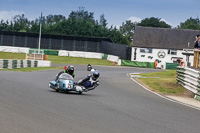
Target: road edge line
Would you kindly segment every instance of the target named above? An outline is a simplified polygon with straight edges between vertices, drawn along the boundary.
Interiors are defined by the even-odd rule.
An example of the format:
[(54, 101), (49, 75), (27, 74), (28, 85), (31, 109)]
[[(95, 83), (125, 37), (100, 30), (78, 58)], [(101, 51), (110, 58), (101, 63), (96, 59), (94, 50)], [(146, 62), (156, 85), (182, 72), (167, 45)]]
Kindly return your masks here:
[[(170, 98), (166, 96), (164, 96), (155, 92), (152, 91), (147, 88), (132, 78), (130, 78), (130, 79), (139, 85), (146, 90), (160, 97), (165, 99), (179, 104), (184, 105), (188, 107), (190, 107), (194, 109), (196, 109), (200, 111), (200, 108), (196, 107), (195, 106), (184, 103)], [(128, 75), (127, 73), (128, 77), (131, 77)]]

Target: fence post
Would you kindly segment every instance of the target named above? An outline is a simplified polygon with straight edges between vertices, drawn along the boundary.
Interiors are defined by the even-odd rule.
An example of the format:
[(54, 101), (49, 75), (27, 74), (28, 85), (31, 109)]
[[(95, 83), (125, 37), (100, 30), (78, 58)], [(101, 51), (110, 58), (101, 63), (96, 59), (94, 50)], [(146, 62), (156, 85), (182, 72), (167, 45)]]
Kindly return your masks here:
[(16, 36), (13, 36), (13, 44), (11, 45), (15, 46), (15, 40)]
[(199, 66), (199, 54), (200, 50), (194, 50), (194, 55), (193, 66), (194, 68), (198, 68)]
[(51, 49), (51, 38), (49, 38), (49, 49)]
[(27, 35), (25, 38), (25, 48), (27, 45)]
[(98, 41), (97, 48), (97, 52), (99, 52), (99, 51), (100, 47), (99, 49), (100, 45)]
[(64, 40), (62, 38), (61, 43), (61, 50), (63, 50), (63, 46)]
[(126, 60), (131, 60), (132, 54), (132, 48), (127, 46), (126, 51)]
[(0, 41), (2, 47), (3, 43), (3, 35), (1, 35), (1, 43)]
[(75, 51), (76, 40), (74, 40), (73, 47), (73, 51)]
[(85, 50), (87, 53), (87, 41), (85, 41)]

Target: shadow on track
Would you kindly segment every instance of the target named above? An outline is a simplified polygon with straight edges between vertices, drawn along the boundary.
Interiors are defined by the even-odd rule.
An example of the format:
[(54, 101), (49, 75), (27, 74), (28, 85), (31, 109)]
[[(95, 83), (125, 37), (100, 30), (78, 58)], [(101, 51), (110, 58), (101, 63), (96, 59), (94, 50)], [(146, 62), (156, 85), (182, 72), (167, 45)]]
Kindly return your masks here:
[(67, 95), (78, 95), (82, 96), (80, 95), (84, 96), (88, 96), (93, 97), (94, 96), (95, 97), (99, 95), (93, 94), (84, 93), (80, 94), (75, 92), (66, 92), (62, 91), (64, 92), (60, 91), (62, 92), (57, 92), (53, 90), (46, 90), (49, 92), (57, 93)]

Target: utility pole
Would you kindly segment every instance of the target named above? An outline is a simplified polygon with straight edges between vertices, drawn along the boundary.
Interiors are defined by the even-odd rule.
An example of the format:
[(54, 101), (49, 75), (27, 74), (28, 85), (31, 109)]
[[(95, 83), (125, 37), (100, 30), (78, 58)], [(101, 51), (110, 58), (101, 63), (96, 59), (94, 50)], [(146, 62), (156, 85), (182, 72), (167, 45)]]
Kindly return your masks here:
[(39, 40), (38, 53), (40, 52), (40, 48), (41, 38), (41, 33), (42, 21), (42, 14), (41, 12), (40, 23), (40, 29), (39, 36)]

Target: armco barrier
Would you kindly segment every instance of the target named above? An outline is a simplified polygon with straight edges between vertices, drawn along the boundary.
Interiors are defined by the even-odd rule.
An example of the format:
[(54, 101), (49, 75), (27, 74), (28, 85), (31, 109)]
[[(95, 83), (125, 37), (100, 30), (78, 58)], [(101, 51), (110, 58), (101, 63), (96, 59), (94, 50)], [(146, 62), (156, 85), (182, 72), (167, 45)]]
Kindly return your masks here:
[(38, 61), (30, 60), (8, 60), (0, 59), (0, 69), (13, 69), (18, 68), (33, 67), (38, 67)]
[(177, 80), (178, 84), (180, 84), (185, 88), (189, 90), (195, 94), (195, 97), (194, 98), (198, 100), (200, 100), (200, 79), (199, 81), (200, 77), (200, 72), (191, 68), (178, 66), (177, 69)]

